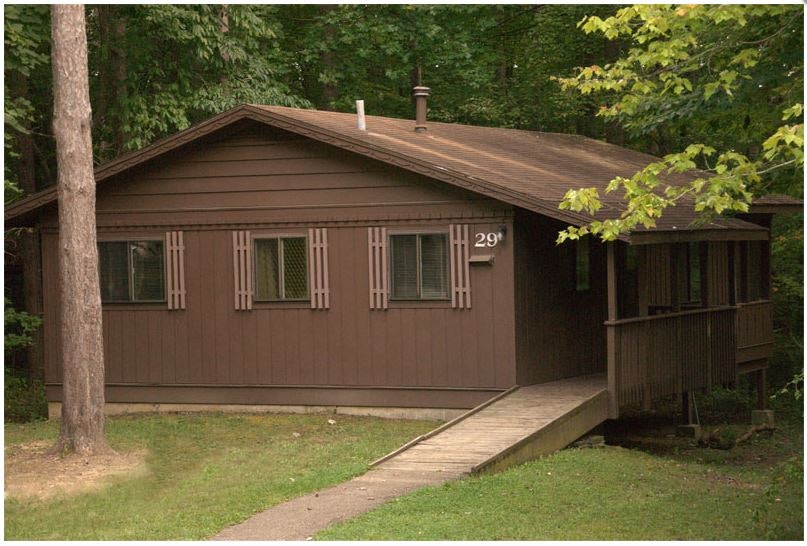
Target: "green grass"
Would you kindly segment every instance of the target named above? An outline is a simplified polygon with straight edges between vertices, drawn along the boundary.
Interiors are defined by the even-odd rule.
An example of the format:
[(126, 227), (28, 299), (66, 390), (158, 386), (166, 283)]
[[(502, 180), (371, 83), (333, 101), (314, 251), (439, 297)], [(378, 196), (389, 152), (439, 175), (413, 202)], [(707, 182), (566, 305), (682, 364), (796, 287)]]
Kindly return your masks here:
[[(116, 479), (104, 490), (72, 497), (43, 500), (7, 498), (5, 504), (5, 538), (35, 540), (128, 540), (203, 539), (268, 507), (288, 499), (344, 481), (363, 472), (369, 462), (436, 425), (432, 422), (398, 421), (336, 415), (155, 415), (112, 418), (107, 420), (107, 437), (117, 451), (148, 449), (147, 463), (150, 473), (146, 476)], [(4, 425), (6, 446), (57, 437), (58, 422)], [(329, 417), (338, 421), (335, 425), (327, 424)]]
[(325, 530), (314, 537), (319, 540), (472, 540), (523, 539), (533, 540), (728, 539), (803, 539), (803, 437), (801, 423), (784, 423), (771, 438), (760, 435), (748, 443), (727, 451), (698, 448), (681, 439), (659, 438), (651, 452), (615, 447), (568, 449), (538, 461), (515, 467), (500, 474), (466, 479), (412, 493), (347, 522)]

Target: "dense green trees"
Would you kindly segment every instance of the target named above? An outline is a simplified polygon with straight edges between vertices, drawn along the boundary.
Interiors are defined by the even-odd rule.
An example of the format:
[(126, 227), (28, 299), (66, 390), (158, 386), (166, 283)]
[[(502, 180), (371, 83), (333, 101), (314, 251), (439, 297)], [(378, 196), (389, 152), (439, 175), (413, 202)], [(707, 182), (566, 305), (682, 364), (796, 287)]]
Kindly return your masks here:
[[(356, 98), (365, 99), (368, 114), (402, 117), (412, 116), (411, 89), (418, 81), (433, 88), (430, 116), (436, 120), (541, 130), (582, 132), (593, 136), (621, 138), (616, 124), (594, 118), (596, 101), (563, 91), (550, 77), (572, 75), (572, 67), (592, 61), (613, 58), (619, 48), (602, 37), (577, 32), (574, 25), (587, 13), (607, 17), (616, 8), (592, 6), (390, 5), (277, 6), (97, 5), (87, 7), (91, 97), (93, 109), (93, 139), (97, 163), (174, 132), (242, 102), (253, 102), (351, 111)], [(50, 42), (47, 31), (50, 14), (46, 7), (17, 5), (6, 10), (6, 179), (20, 182), (20, 168), (27, 160), (38, 188), (53, 183), (54, 161), (51, 116)], [(26, 155), (26, 138), (32, 142)]]

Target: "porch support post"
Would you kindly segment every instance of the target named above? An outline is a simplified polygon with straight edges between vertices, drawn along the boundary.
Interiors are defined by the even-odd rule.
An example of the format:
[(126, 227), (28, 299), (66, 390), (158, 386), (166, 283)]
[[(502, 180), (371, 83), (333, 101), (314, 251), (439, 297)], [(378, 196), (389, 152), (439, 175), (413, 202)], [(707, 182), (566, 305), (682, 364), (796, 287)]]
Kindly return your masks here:
[[(609, 418), (614, 419), (618, 418), (619, 414), (617, 384), (617, 369), (616, 326), (608, 325), (606, 329), (607, 353), (607, 372), (609, 404)], [(607, 306), (607, 318), (609, 323), (617, 319), (618, 302), (617, 297), (617, 277), (615, 251), (615, 242), (608, 242), (606, 246), (607, 261), (606, 266)]]
[(728, 272), (728, 289), (729, 305), (734, 306), (737, 304), (737, 261), (736, 242), (734, 241), (727, 242), (728, 264), (729, 271)]
[(671, 307), (673, 312), (680, 312), (681, 308), (680, 302), (681, 290), (681, 279), (683, 271), (682, 269), (685, 263), (685, 256), (681, 243), (672, 243), (670, 250), (670, 284)]
[(695, 424), (694, 403), (693, 402), (694, 393), (688, 391), (684, 391), (682, 397), (682, 421), (684, 425), (690, 425)]

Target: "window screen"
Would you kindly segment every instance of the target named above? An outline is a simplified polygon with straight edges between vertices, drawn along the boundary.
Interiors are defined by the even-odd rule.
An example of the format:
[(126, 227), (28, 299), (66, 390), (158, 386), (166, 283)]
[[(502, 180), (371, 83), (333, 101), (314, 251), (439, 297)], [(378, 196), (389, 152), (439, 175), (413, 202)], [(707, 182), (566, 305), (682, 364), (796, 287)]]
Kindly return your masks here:
[(256, 292), (255, 296), (257, 300), (276, 300), (280, 299), (279, 270), (279, 239), (255, 239), (255, 262)]
[(417, 276), (417, 235), (396, 235), (390, 237), (390, 254), (392, 297), (400, 299), (414, 299), (418, 298)]
[(99, 270), (102, 302), (156, 302), (165, 301), (165, 265), (164, 242), (160, 240), (145, 240), (141, 241), (125, 241), (103, 242), (98, 243), (99, 255)]
[(421, 273), (421, 296), (425, 299), (444, 299), (448, 297), (448, 248), (446, 236), (441, 234), (420, 235)]
[(390, 235), (390, 258), (391, 298), (396, 299), (448, 299), (448, 242), (446, 234), (406, 234), (406, 235)]
[(261, 238), (255, 239), (254, 247), (255, 283), (256, 288), (255, 299), (259, 301), (303, 300), (308, 298), (308, 279), (307, 246), (305, 237), (283, 237), (281, 238)]
[(120, 242), (105, 242), (99, 243), (99, 269), (101, 288), (101, 298), (103, 302), (123, 302), (130, 301), (128, 251), (128, 244), (125, 240)]

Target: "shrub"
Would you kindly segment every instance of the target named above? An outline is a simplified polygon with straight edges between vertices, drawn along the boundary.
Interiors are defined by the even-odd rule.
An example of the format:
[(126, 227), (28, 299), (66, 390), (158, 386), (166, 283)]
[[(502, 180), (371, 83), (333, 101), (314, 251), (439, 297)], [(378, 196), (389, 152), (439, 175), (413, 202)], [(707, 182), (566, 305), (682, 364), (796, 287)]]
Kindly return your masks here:
[(6, 366), (4, 376), (4, 418), (6, 422), (23, 422), (39, 420), (47, 418), (47, 405), (43, 382), (29, 379), (19, 372), (15, 372)]

